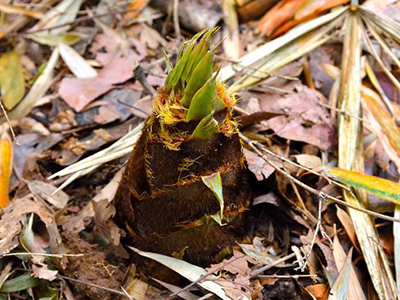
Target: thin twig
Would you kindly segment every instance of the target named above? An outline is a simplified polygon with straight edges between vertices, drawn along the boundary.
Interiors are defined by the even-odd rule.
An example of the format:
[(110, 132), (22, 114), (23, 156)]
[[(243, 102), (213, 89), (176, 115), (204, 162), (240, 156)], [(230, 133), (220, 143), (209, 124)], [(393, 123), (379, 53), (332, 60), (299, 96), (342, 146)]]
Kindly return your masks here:
[(351, 189), (348, 187), (322, 174), (311, 169), (301, 165), (288, 159), (273, 152), (264, 147), (262, 147), (262, 150), (272, 156), (279, 159), (280, 160), (288, 163), (315, 175), (319, 177), (321, 177), (328, 181), (329, 184), (334, 184), (342, 188), (351, 193)]
[(179, 40), (181, 40), (182, 37), (179, 22), (179, 10), (178, 5), (179, 7), (179, 2), (178, 0), (174, 0), (173, 5), (173, 20), (175, 32), (176, 34), (176, 38)]
[(249, 276), (250, 278), (254, 278), (259, 276), (260, 274), (269, 269), (286, 261), (287, 260), (292, 258), (295, 257), (295, 253), (291, 253), (281, 258), (276, 260), (270, 264), (269, 264), (251, 272)]
[(58, 274), (57, 277), (70, 281), (90, 286), (107, 291), (117, 294), (127, 297), (125, 293), (118, 290), (113, 289), (105, 287), (92, 283), (69, 277)]
[(43, 256), (48, 257), (54, 257), (58, 258), (67, 257), (81, 257), (85, 255), (83, 254), (55, 254), (41, 253), (23, 252), (14, 252), (12, 253), (8, 253), (0, 255), (0, 257), (11, 256), (31, 255)]
[(240, 133), (241, 139), (245, 142), (266, 162), (274, 168), (274, 169), (287, 178), (316, 196), (324, 200), (328, 199), (333, 201), (339, 204), (356, 210), (367, 214), (371, 216), (375, 217), (394, 222), (399, 222), (400, 224), (400, 219), (391, 217), (378, 213), (368, 210), (364, 208), (355, 206), (344, 201), (336, 198), (332, 196), (321, 191), (315, 189), (305, 184), (299, 180), (283, 170), (269, 159), (268, 160), (259, 149), (259, 148), (265, 151), (265, 147), (264, 147), (257, 142), (249, 139)]
[(322, 201), (325, 200), (321, 197), (319, 198), (318, 215), (318, 220), (313, 236), (309, 251), (308, 251), (304, 257), (301, 261), (305, 262), (300, 268), (303, 273), (305, 269), (306, 268), (308, 259), (311, 255), (313, 249), (319, 232), (321, 232), (322, 236), (326, 238), (327, 237), (331, 244), (332, 246), (333, 244), (329, 236), (328, 236), (323, 228), (322, 223)]
[(93, 19), (97, 19), (108, 16), (113, 15), (126, 13), (132, 11), (136, 11), (136, 9), (125, 9), (123, 10), (109, 12), (101, 14), (96, 14), (89, 16), (79, 17), (72, 21), (67, 22), (60, 24), (44, 28), (41, 28), (25, 32), (17, 33), (11, 33), (6, 36), (9, 37), (14, 37), (32, 34), (35, 33), (51, 30), (61, 28), (67, 26), (73, 25), (79, 23), (92, 20)]
[(9, 126), (11, 134), (16, 145), (19, 147), (20, 145), (17, 139), (14, 131), (10, 120), (7, 114), (7, 112), (4, 107), (2, 102), (0, 99), (0, 105), (7, 122)]
[(277, 278), (281, 279), (290, 278), (296, 279), (301, 278), (307, 278), (318, 277), (318, 275), (304, 274), (300, 274), (298, 275), (260, 275), (257, 277), (264, 278)]

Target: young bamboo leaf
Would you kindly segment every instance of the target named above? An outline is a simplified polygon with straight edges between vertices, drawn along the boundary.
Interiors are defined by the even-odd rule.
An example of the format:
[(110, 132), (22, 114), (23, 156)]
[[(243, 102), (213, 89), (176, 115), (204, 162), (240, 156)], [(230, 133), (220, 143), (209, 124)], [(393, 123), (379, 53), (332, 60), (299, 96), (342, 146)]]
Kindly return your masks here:
[(188, 41), (186, 41), (182, 47), (182, 48), (178, 57), (178, 60), (175, 67), (172, 71), (168, 76), (166, 80), (166, 84), (167, 84), (169, 90), (173, 90), (178, 83), (181, 78), (182, 74), (186, 67), (194, 47), (196, 46), (198, 38), (202, 35), (202, 32), (196, 34), (193, 38)]
[[(217, 172), (209, 176), (203, 176), (201, 177), (204, 184), (213, 192), (217, 199), (220, 205), (220, 217), (221, 221), (223, 219), (224, 203), (223, 193), (221, 176), (219, 172)], [(221, 225), (223, 223), (219, 222), (220, 226)]]
[(214, 119), (212, 114), (209, 114), (209, 115), (203, 118), (199, 123), (193, 132), (190, 138), (191, 139), (196, 139), (207, 140), (211, 138), (213, 134), (219, 131), (219, 126), (218, 122)]
[(368, 192), (393, 202), (396, 204), (400, 204), (400, 184), (389, 180), (374, 176), (360, 173), (343, 169), (336, 168), (331, 170), (326, 171), (327, 174), (341, 182), (347, 184), (356, 188), (360, 188), (365, 190)]
[(216, 84), (217, 86), (216, 79), (217, 73), (214, 77), (210, 78), (197, 92), (194, 96), (190, 104), (190, 106), (186, 116), (186, 121), (188, 122), (192, 120), (198, 121), (202, 119), (208, 115), (213, 112), (217, 112), (223, 109), (225, 106), (224, 102), (217, 96), (216, 91)]
[(201, 40), (197, 43), (192, 52), (190, 55), (188, 63), (183, 72), (181, 78), (182, 76), (182, 81), (186, 82), (190, 79), (192, 72), (196, 67), (200, 61), (204, 56), (207, 52), (210, 47), (210, 40), (213, 35), (215, 31), (215, 29), (207, 31), (208, 30), (204, 30), (198, 34), (202, 36)]
[(191, 75), (186, 87), (185, 86), (184, 95), (181, 102), (185, 107), (190, 107), (190, 102), (198, 90), (212, 77), (213, 65), (214, 56), (209, 50), (203, 57), (201, 61), (197, 65), (194, 70), (192, 75)]

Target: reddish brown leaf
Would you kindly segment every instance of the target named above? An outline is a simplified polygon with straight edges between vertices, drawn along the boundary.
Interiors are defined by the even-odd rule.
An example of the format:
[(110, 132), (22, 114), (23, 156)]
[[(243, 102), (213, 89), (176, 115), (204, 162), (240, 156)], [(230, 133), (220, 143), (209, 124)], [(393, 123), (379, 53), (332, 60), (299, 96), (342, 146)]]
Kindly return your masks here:
[(274, 31), (287, 21), (291, 19), (299, 8), (303, 6), (308, 0), (285, 0), (280, 2), (265, 14), (259, 22), (258, 27), (258, 31), (266, 35), (266, 36), (270, 36)]

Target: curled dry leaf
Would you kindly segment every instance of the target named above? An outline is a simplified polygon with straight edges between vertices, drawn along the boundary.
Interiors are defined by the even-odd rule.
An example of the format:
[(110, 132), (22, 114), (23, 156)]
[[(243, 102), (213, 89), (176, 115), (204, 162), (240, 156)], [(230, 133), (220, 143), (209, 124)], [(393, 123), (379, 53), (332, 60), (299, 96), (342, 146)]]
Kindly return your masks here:
[(41, 266), (33, 265), (32, 266), (33, 275), (38, 278), (40, 279), (44, 279), (50, 281), (52, 281), (57, 278), (58, 271), (56, 270), (50, 270), (46, 264), (42, 264)]
[(297, 154), (299, 155), (294, 155), (294, 156), (299, 164), (310, 169), (317, 169), (322, 167), (322, 162), (321, 158), (315, 155), (303, 154)]
[(221, 270), (225, 270), (234, 275), (237, 275), (246, 276), (250, 274), (251, 270), (248, 264), (249, 262), (254, 263), (255, 261), (250, 257), (237, 250), (233, 250), (233, 256), (230, 258), (225, 260), (218, 264), (213, 265), (207, 270), (210, 271), (217, 272)]
[(50, 244), (53, 251), (57, 251), (58, 246), (61, 242), (61, 238), (56, 225), (53, 214), (41, 203), (25, 198), (18, 198), (13, 201), (7, 209), (6, 207), (5, 213), (0, 220), (0, 255), (7, 253), (19, 245), (17, 237), (21, 231), (21, 221), (25, 219), (27, 214), (34, 213), (40, 217), (41, 221), (45, 224), (49, 234)]
[(69, 199), (69, 196), (65, 193), (62, 191), (57, 192), (59, 193), (53, 194), (54, 192), (57, 188), (54, 186), (48, 183), (43, 182), (38, 180), (33, 180), (31, 181), (27, 181), (28, 186), (31, 192), (36, 196), (48, 202), (54, 206), (59, 209), (63, 209), (67, 204)]
[(267, 163), (260, 157), (255, 153), (249, 150), (245, 149), (244, 148), (244, 153), (247, 163), (249, 170), (256, 176), (257, 180), (262, 181), (260, 180), (267, 179), (275, 170), (275, 169)]
[(123, 258), (128, 258), (129, 256), (125, 249), (122, 246), (120, 242), (121, 236), (123, 232), (119, 227), (118, 228), (112, 219), (116, 211), (114, 206), (106, 199), (103, 199), (99, 201), (92, 201), (93, 208), (94, 212), (94, 220), (97, 227), (102, 236), (106, 238), (110, 242), (110, 246), (113, 250), (114, 254), (119, 256)]
[[(240, 246), (246, 255), (248, 255), (251, 259), (255, 260), (258, 264), (268, 265), (280, 258), (270, 254), (269, 249), (264, 246), (263, 243), (263, 239), (258, 237), (254, 237), (253, 244), (240, 244)], [(279, 264), (274, 267), (283, 267), (286, 265), (284, 264)]]

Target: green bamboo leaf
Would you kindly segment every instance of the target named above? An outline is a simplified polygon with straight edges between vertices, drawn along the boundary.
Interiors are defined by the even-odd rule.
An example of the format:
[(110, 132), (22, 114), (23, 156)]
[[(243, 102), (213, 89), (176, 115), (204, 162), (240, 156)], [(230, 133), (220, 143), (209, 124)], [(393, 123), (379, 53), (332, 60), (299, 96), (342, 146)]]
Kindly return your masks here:
[(175, 67), (174, 68), (171, 73), (167, 78), (166, 82), (169, 90), (173, 90), (177, 84), (189, 58), (191, 52), (194, 46), (192, 42), (190, 41), (186, 41), (182, 47), (182, 49), (186, 49), (182, 52), (182, 55), (178, 60)]
[(12, 51), (4, 54), (0, 57), (0, 82), (3, 105), (9, 110), (10, 110), (16, 106), (20, 101), (23, 97), (25, 92), (25, 83), (23, 75), (19, 56), (16, 51)]
[(196, 139), (207, 140), (211, 138), (213, 134), (219, 131), (219, 125), (217, 121), (213, 118), (213, 114), (209, 114), (209, 115), (203, 118), (199, 123), (193, 132), (190, 138), (191, 139)]
[(349, 185), (356, 188), (360, 188), (365, 190), (368, 192), (393, 202), (396, 204), (400, 204), (400, 184), (395, 182), (378, 177), (370, 175), (363, 174), (358, 172), (350, 171), (343, 169), (336, 168), (331, 170), (325, 171), (328, 175), (341, 182)]
[(217, 96), (216, 91), (216, 75), (209, 79), (197, 92), (194, 96), (190, 104), (189, 109), (187, 113), (186, 120), (188, 122), (192, 120), (198, 121), (202, 119), (211, 113), (219, 111), (225, 107), (225, 105), (221, 99)]
[(0, 290), (0, 292), (5, 292), (10, 293), (25, 290), (29, 288), (32, 288), (38, 285), (39, 285), (40, 281), (39, 279), (33, 277), (29, 274), (25, 274), (7, 281), (4, 283)]
[(204, 32), (200, 32), (195, 35), (190, 40), (185, 42), (182, 47), (180, 52), (179, 53), (176, 65), (174, 69), (172, 71), (168, 76), (166, 80), (166, 83), (169, 90), (173, 90), (178, 83), (181, 78), (182, 74), (185, 69), (193, 50), (193, 49), (196, 45), (199, 38), (203, 33)]
[(220, 222), (217, 221), (221, 226), (222, 224), (221, 220), (223, 219), (224, 203), (223, 192), (221, 176), (219, 172), (217, 172), (209, 176), (202, 176), (202, 180), (205, 185), (213, 192), (217, 199), (220, 205)]
[(188, 107), (190, 106), (190, 102), (198, 90), (212, 77), (213, 67), (214, 55), (210, 51), (206, 51), (208, 52), (203, 56), (202, 60), (198, 63), (193, 72), (184, 91), (184, 95), (181, 102), (184, 106)]
[(194, 48), (191, 54), (187, 65), (185, 69), (182, 74), (182, 80), (183, 82), (187, 82), (190, 78), (193, 71), (210, 48), (210, 42), (212, 37), (218, 28), (215, 28), (211, 30), (204, 30), (198, 34), (203, 36), (202, 37), (201, 39)]

